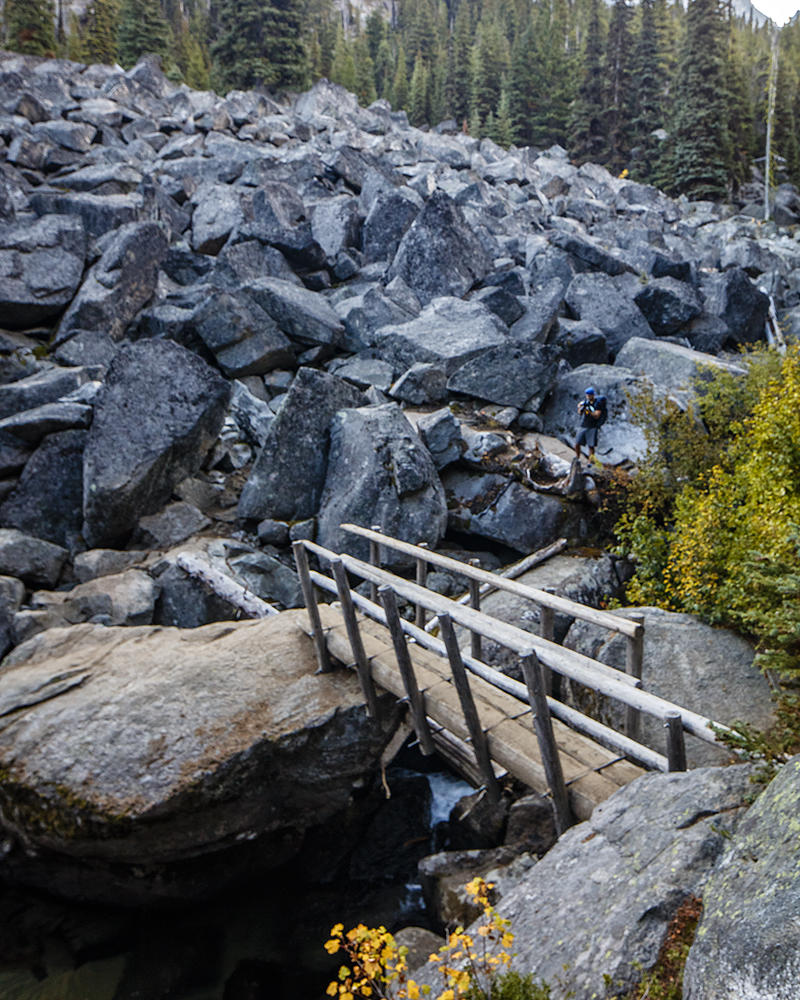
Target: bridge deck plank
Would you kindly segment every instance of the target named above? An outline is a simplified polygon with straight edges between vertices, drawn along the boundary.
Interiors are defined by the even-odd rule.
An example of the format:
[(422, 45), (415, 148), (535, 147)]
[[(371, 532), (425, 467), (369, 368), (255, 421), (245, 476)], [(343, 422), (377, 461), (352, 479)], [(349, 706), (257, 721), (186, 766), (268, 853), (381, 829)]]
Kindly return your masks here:
[[(487, 734), (492, 759), (524, 783), (540, 792), (547, 792), (547, 783), (532, 725), (529, 706), (478, 677), (470, 674), (470, 683), (482, 725)], [(553, 726), (572, 809), (578, 820), (587, 819), (594, 807), (644, 771), (628, 761), (620, 760), (617, 755), (553, 718)], [(419, 688), (423, 694), (427, 716), (464, 741), (469, 736), (447, 660), (411, 642), (409, 648)], [(388, 630), (372, 619), (360, 619), (362, 638), (375, 683), (399, 698), (405, 695)], [(348, 665), (352, 660), (352, 651), (339, 609), (321, 604), (320, 610), (330, 656)]]

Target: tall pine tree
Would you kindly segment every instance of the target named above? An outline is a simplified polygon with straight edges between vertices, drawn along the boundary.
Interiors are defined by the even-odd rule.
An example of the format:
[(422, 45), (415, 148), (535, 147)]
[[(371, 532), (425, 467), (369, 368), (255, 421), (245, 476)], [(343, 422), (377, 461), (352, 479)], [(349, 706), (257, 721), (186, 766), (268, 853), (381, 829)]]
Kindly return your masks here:
[(6, 46), (11, 50), (22, 53), (41, 56), (53, 54), (56, 46), (55, 31), (55, 13), (52, 0), (5, 0), (4, 14)]
[(724, 23), (716, 0), (689, 0), (686, 21), (686, 34), (681, 54), (675, 100), (676, 110), (674, 129), (673, 178), (674, 189), (694, 199), (722, 199), (726, 194), (729, 141), (726, 123), (726, 97), (725, 76), (726, 36)]
[(605, 107), (605, 81), (602, 62), (603, 44), (600, 19), (600, 0), (591, 0), (589, 20), (583, 59), (583, 75), (573, 107), (570, 130), (572, 154), (581, 161), (601, 161), (606, 145), (606, 139), (603, 119)]
[(303, 27), (299, 0), (216, 0), (212, 10), (216, 36), (210, 47), (216, 75), (223, 88), (242, 88), (265, 86), (278, 88), (301, 87), (306, 83), (308, 69), (303, 37)]
[(171, 47), (170, 28), (163, 14), (159, 0), (122, 0), (118, 32), (118, 52), (120, 61), (124, 67), (133, 66), (144, 54), (155, 54), (165, 58)]
[(604, 161), (614, 173), (621, 171), (626, 166), (630, 145), (630, 133), (632, 114), (632, 99), (630, 62), (631, 56), (631, 42), (630, 27), (631, 11), (626, 0), (615, 0), (610, 21), (605, 60), (605, 87), (603, 119), (606, 142)]
[(655, 0), (641, 0), (641, 22), (633, 58), (633, 75), (636, 85), (633, 95), (633, 115), (631, 125), (631, 143), (635, 153), (631, 166), (631, 174), (637, 181), (654, 184), (657, 180), (662, 141), (652, 133), (665, 127), (665, 110), (664, 106), (667, 81), (660, 49), (660, 40), (656, 15)]

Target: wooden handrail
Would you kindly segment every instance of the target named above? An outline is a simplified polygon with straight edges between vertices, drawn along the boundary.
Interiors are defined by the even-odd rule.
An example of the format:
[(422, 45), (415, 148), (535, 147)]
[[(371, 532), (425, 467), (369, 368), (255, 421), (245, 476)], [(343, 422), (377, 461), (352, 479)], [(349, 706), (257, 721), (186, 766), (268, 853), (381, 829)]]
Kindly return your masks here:
[(339, 526), (344, 530), (415, 558), (424, 558), (432, 565), (447, 569), (500, 590), (533, 600), (556, 611), (600, 626), (632, 638), (636, 637), (642, 630), (642, 625), (612, 613), (590, 608), (576, 602), (501, 576), (452, 558), (353, 524), (344, 523)]
[[(607, 726), (548, 696), (548, 703), (551, 713), (570, 727), (621, 753), (651, 770), (668, 771), (668, 761), (667, 757)], [(463, 662), (468, 670), (497, 688), (527, 704), (527, 691), (525, 685), (490, 666), (469, 656), (463, 655)], [(401, 620), (402, 630), (420, 646), (444, 657), (447, 653), (444, 642), (405, 620)], [(351, 597), (354, 605), (382, 625), (386, 625), (385, 613), (381, 607), (356, 591), (351, 591)], [(333, 595), (337, 594), (337, 588), (333, 581), (322, 573), (312, 570), (310, 574), (313, 583)]]
[(448, 613), (454, 622), (497, 642), (521, 656), (529, 655), (532, 650), (546, 666), (609, 697), (664, 721), (670, 712), (679, 711), (683, 729), (706, 742), (719, 746), (720, 741), (711, 727), (724, 731), (727, 727), (716, 725), (709, 719), (648, 692), (639, 689), (640, 681), (615, 669), (514, 626), (499, 621), (484, 613), (462, 606), (447, 598), (422, 588), (391, 573), (349, 555), (335, 553), (305, 539), (303, 543), (307, 550), (326, 560), (341, 559), (347, 569), (369, 582), (390, 586), (397, 594), (413, 604), (419, 604), (436, 613)]

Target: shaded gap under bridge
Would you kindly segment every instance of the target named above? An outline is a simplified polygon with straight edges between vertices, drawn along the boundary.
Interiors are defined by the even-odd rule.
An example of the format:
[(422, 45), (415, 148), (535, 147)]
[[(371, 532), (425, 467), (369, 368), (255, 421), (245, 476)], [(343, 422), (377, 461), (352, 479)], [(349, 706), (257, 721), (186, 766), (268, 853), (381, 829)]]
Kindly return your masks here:
[[(436, 747), (462, 769), (476, 774), (491, 799), (499, 797), (498, 773), (504, 770), (537, 791), (552, 797), (559, 833), (576, 820), (587, 819), (596, 805), (646, 770), (686, 770), (684, 732), (720, 746), (717, 732), (727, 727), (641, 689), (643, 622), (595, 609), (367, 528), (346, 524), (342, 528), (370, 541), (370, 562), (302, 540), (293, 546), (320, 671), (331, 670), (331, 658), (357, 669), (369, 713), (377, 713), (376, 685), (406, 702), (422, 753), (431, 754)], [(621, 671), (555, 643), (553, 636), (554, 613), (567, 614), (624, 635), (627, 643), (626, 671)], [(624, 732), (609, 727), (552, 697), (552, 673), (559, 674), (625, 705)], [(480, 611), (481, 585), (535, 601), (540, 609), (541, 635), (531, 633)], [(429, 566), (457, 572), (470, 580), (469, 604), (442, 596), (425, 586)], [(525, 681), (524, 685), (481, 661), (481, 642), (487, 638), (518, 656)], [(659, 753), (639, 742), (641, 713), (660, 719), (665, 729), (665, 754)], [(382, 568), (382, 555), (388, 550), (417, 565), (415, 583)], [(470, 655), (460, 651), (455, 625), (470, 632)], [(414, 607), (414, 623), (399, 616), (397, 599)], [(349, 577), (369, 584), (370, 597), (357, 593)], [(338, 598), (338, 604), (319, 603), (316, 589)], [(321, 569), (310, 567), (310, 555)]]

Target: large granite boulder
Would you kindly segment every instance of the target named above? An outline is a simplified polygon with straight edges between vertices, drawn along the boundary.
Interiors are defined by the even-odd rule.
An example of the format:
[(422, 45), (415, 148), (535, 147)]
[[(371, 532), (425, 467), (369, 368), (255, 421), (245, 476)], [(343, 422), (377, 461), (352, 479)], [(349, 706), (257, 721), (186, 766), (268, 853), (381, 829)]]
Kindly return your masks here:
[(326, 299), (318, 293), (280, 278), (263, 277), (246, 284), (245, 291), (275, 322), (283, 333), (302, 344), (338, 346), (342, 342), (343, 329), (340, 320)]
[(295, 358), (291, 343), (270, 315), (244, 293), (236, 294), (215, 288), (207, 290), (191, 319), (191, 327), (213, 354), (222, 372), (231, 379), (253, 374), (263, 374), (277, 367), (294, 366)]
[(166, 254), (168, 245), (164, 231), (158, 224), (150, 222), (124, 224), (102, 242), (102, 256), (90, 271), (61, 321), (56, 337), (56, 344), (68, 339), (77, 330), (102, 330), (117, 341), (122, 337), (129, 323), (153, 296), (156, 286), (158, 264)]
[(703, 285), (706, 312), (722, 320), (727, 327), (729, 340), (735, 344), (758, 342), (765, 339), (765, 323), (769, 308), (769, 297), (756, 286), (742, 268), (734, 267), (719, 274), (706, 275)]
[(448, 391), (466, 394), (504, 406), (525, 407), (527, 403), (529, 409), (537, 410), (541, 401), (549, 390), (557, 371), (557, 359), (552, 349), (540, 344), (523, 345), (508, 343), (498, 347), (490, 348), (461, 365), (450, 377), (447, 384)]
[(366, 397), (349, 383), (332, 375), (305, 368), (300, 368), (274, 420), (268, 429), (264, 445), (242, 490), (238, 507), (239, 516), (246, 518), (296, 520), (312, 517), (317, 513), (327, 471), (331, 421), (339, 410), (366, 405)]
[(299, 193), (289, 184), (279, 181), (267, 181), (254, 193), (249, 210), (249, 217), (242, 227), (241, 232), (244, 237), (253, 237), (264, 243), (276, 248), (296, 266), (312, 268), (322, 266), (325, 262), (325, 253), (314, 237), (305, 206)]
[[(326, 481), (319, 508), (317, 535), (320, 544), (338, 551), (346, 551), (366, 559), (369, 555), (368, 542), (341, 530), (340, 523), (349, 522), (368, 527), (378, 523), (388, 535), (416, 544), (423, 542), (435, 549), (443, 535), (447, 524), (447, 512), (444, 492), (433, 459), (398, 406), (390, 404), (345, 410), (335, 415), (331, 427), (331, 442)], [(390, 551), (386, 554), (397, 563), (409, 562)]]
[(212, 892), (229, 879), (282, 864), (301, 847), (304, 832), (348, 806), (353, 788), (376, 764), (398, 718), (387, 705), (379, 720), (368, 719), (355, 672), (317, 674), (312, 642), (302, 630), (306, 613), (289, 612), (263, 620), (217, 624), (189, 630), (154, 627), (107, 628), (89, 624), (47, 630), (15, 649), (0, 671), (0, 816), (5, 841), (4, 876), (82, 899), (136, 902), (197, 897)]
[(438, 296), (462, 296), (491, 270), (492, 260), (467, 222), (461, 208), (443, 192), (436, 191), (428, 200), (401, 240), (389, 270), (389, 279), (399, 276), (413, 289), (422, 303), (426, 304)]
[(410, 188), (391, 188), (379, 193), (372, 203), (363, 225), (362, 244), (365, 263), (394, 259), (401, 240), (423, 206), (422, 198)]
[(58, 581), (68, 556), (67, 550), (52, 542), (34, 537), (16, 529), (2, 528), (0, 532), (0, 572), (3, 576), (16, 577), (31, 586), (54, 586)]
[(697, 293), (691, 285), (671, 277), (663, 277), (648, 282), (634, 297), (635, 302), (642, 312), (653, 331), (659, 336), (671, 335), (676, 333), (690, 321), (703, 311)]
[(553, 496), (535, 492), (521, 483), (496, 474), (478, 474), (455, 468), (444, 472), (443, 481), (447, 497), (450, 529), (495, 541), (526, 554), (541, 548), (557, 539), (564, 531), (567, 525), (569, 513), (563, 500)]
[(28, 222), (0, 227), (0, 314), (3, 326), (10, 328), (28, 328), (57, 316), (72, 299), (82, 279), (86, 249), (86, 236), (82, 222), (74, 216), (47, 215), (32, 223)]
[(223, 246), (233, 230), (245, 221), (238, 192), (229, 185), (208, 183), (200, 186), (193, 199), (194, 207), (192, 218), (192, 246), (195, 251), (205, 254), (216, 254)]
[(565, 300), (572, 315), (577, 319), (591, 322), (605, 334), (610, 355), (614, 356), (628, 339), (634, 336), (650, 339), (654, 334), (634, 299), (639, 287), (637, 279), (633, 275), (625, 274), (614, 277), (598, 272), (576, 274), (567, 289)]
[(168, 500), (175, 485), (199, 468), (222, 425), (230, 391), (226, 381), (195, 355), (169, 341), (143, 341), (125, 348), (115, 356), (96, 404), (94, 420), (88, 435), (84, 457), (84, 537), (91, 547), (115, 546), (125, 541), (142, 515), (153, 513)]
[[(624, 616), (634, 613), (643, 614), (645, 629), (642, 681), (645, 690), (725, 725), (742, 721), (758, 729), (767, 729), (774, 721), (772, 697), (768, 681), (753, 665), (754, 650), (748, 642), (728, 630), (709, 627), (690, 615), (646, 607), (621, 609), (615, 612)], [(567, 634), (564, 645), (621, 670), (625, 670), (625, 640), (589, 623), (576, 621)], [(583, 710), (617, 729), (623, 726), (624, 707), (577, 685), (570, 684), (570, 701)], [(686, 735), (687, 761), (691, 767), (723, 763), (731, 757), (729, 751)], [(665, 733), (662, 721), (642, 713), (641, 742), (665, 754)]]
[(69, 549), (74, 549), (78, 546), (83, 520), (83, 454), (87, 434), (81, 430), (69, 430), (47, 436), (30, 457), (16, 486), (0, 507), (0, 525), (17, 529)]
[(648, 377), (656, 387), (668, 391), (692, 389), (692, 380), (712, 372), (726, 371), (736, 375), (745, 375), (745, 369), (734, 362), (723, 359), (670, 342), (632, 338), (622, 347), (615, 360), (615, 365)]
[(793, 1000), (800, 995), (800, 955), (798, 951), (797, 915), (800, 898), (800, 866), (798, 856), (798, 814), (800, 810), (800, 757), (795, 757), (786, 764), (744, 816), (703, 893), (703, 912), (685, 967), (683, 994), (685, 1000)]
[[(569, 829), (539, 862), (506, 879), (497, 879), (501, 897), (495, 904), (502, 916), (510, 919), (514, 935), (514, 968), (557, 987), (561, 995), (581, 998), (626, 996), (656, 963), (672, 922), (682, 904), (692, 897), (702, 897), (714, 865), (726, 848), (751, 788), (749, 766), (643, 776), (599, 805), (588, 821)], [(434, 970), (428, 965), (414, 978), (433, 983)]]
[(415, 319), (397, 325), (393, 324), (379, 328), (369, 340), (377, 354), (396, 365), (398, 369), (406, 369), (417, 363), (431, 363), (439, 365), (449, 375), (464, 364), (487, 350), (508, 343), (508, 330), (497, 316), (480, 303), (463, 301), (457, 298), (447, 296), (435, 299)]

